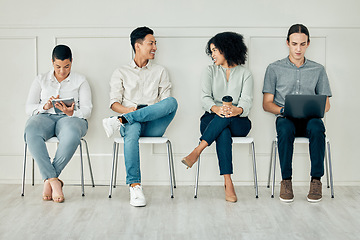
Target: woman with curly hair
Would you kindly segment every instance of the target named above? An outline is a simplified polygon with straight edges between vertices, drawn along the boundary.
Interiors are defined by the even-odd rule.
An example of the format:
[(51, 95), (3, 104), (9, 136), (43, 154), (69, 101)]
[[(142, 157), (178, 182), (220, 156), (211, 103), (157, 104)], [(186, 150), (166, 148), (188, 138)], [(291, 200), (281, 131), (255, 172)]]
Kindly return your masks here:
[(232, 137), (243, 137), (247, 135), (251, 128), (251, 122), (247, 117), (252, 106), (253, 96), (253, 80), (252, 75), (249, 70), (242, 66), (246, 60), (247, 48), (244, 43), (242, 35), (232, 32), (224, 32), (216, 35), (209, 40), (206, 47), (206, 53), (212, 57), (214, 64), (207, 67), (202, 79), (202, 90), (201, 94), (202, 108), (206, 111), (201, 118), (200, 129), (202, 135), (200, 138), (201, 142), (190, 154), (182, 159), (182, 163), (189, 168), (197, 161), (201, 153), (206, 147), (211, 145), (215, 140), (216, 144), (216, 149), (220, 171), (220, 175), (224, 175), (225, 187), (225, 200), (231, 202), (236, 202), (237, 198), (231, 176), (233, 172), (232, 159)]

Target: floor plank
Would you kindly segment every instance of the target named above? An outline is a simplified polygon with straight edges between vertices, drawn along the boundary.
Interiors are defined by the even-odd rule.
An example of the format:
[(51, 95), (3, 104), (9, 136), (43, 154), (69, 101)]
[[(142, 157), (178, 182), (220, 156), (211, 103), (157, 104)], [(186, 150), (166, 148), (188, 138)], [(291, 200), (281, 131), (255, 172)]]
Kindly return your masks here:
[(147, 198), (148, 206), (141, 208), (135, 208), (129, 205), (129, 198), (128, 187), (120, 186), (114, 189), (112, 198), (108, 199), (108, 186), (85, 187), (86, 196), (82, 198), (80, 187), (65, 185), (64, 189), (66, 201), (61, 204), (41, 200), (42, 190), (42, 185), (26, 186), (24, 198), (20, 196), (20, 185), (13, 185), (1, 184), (0, 191), (0, 239), (151, 239), (328, 239), (360, 239), (360, 187), (336, 187), (335, 198), (331, 200), (329, 190), (324, 187), (324, 194), (323, 199), (320, 203), (312, 204), (305, 201), (308, 187), (294, 186), (295, 202), (288, 204), (282, 203), (278, 198), (278, 188), (274, 199), (270, 199), (271, 190), (264, 187), (259, 187), (259, 199), (254, 198), (254, 187), (242, 186), (236, 186), (238, 202), (234, 204), (225, 201), (223, 187), (215, 186), (200, 186), (197, 200), (193, 198), (194, 190), (192, 186), (178, 186), (175, 190), (175, 198), (170, 199), (169, 186), (144, 186), (144, 193)]

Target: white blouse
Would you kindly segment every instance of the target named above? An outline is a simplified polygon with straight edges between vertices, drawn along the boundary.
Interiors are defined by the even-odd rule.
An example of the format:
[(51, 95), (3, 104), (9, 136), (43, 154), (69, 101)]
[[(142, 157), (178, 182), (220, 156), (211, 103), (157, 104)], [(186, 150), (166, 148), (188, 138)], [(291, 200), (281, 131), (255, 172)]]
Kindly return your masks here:
[(43, 107), (49, 99), (52, 96), (56, 97), (58, 94), (60, 98), (68, 98), (73, 97), (75, 101), (75, 108), (72, 116), (86, 119), (90, 117), (92, 108), (91, 91), (90, 87), (86, 79), (83, 75), (71, 72), (67, 78), (60, 83), (56, 79), (53, 71), (46, 72), (48, 73), (38, 75), (33, 82), (30, 89), (26, 104), (26, 113), (31, 116), (41, 113), (45, 113), (56, 114), (54, 108), (52, 108), (44, 111)]

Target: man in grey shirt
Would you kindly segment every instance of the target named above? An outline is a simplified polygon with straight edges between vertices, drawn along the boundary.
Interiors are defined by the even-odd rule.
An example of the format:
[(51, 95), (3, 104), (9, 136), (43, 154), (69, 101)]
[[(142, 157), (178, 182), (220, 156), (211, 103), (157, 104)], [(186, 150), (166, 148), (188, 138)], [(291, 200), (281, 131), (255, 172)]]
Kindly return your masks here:
[(289, 56), (281, 60), (279, 60), (269, 65), (265, 74), (263, 90), (263, 106), (264, 110), (277, 115), (276, 124), (280, 164), (282, 176), (280, 195), (280, 200), (287, 202), (292, 202), (294, 198), (292, 187), (292, 165), (293, 145), (295, 137), (305, 137), (309, 138), (309, 144), (311, 164), (311, 177), (309, 194), (307, 196), (308, 202), (319, 202), (322, 198), (322, 185), (320, 179), (324, 173), (325, 135), (325, 128), (322, 120), (317, 118), (307, 119), (296, 119), (283, 117), (285, 99), (286, 95), (292, 94), (315, 95), (326, 95), (327, 97), (325, 109), (326, 113), (330, 108), (329, 97), (332, 96), (325, 68), (320, 64), (305, 58), (305, 52), (310, 43), (310, 38), (308, 29), (303, 24), (296, 24), (290, 27), (287, 37), (287, 44), (289, 48)]

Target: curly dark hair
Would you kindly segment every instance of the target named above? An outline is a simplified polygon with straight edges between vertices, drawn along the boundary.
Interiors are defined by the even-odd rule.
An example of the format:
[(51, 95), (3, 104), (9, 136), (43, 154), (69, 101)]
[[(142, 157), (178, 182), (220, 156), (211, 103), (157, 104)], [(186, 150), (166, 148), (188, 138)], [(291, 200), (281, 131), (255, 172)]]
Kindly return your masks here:
[(247, 48), (243, 40), (244, 39), (242, 35), (234, 32), (224, 32), (217, 34), (208, 41), (206, 48), (206, 54), (211, 57), (212, 55), (210, 47), (211, 44), (214, 44), (217, 49), (223, 54), (229, 66), (240, 65), (244, 64), (246, 60), (247, 56)]

